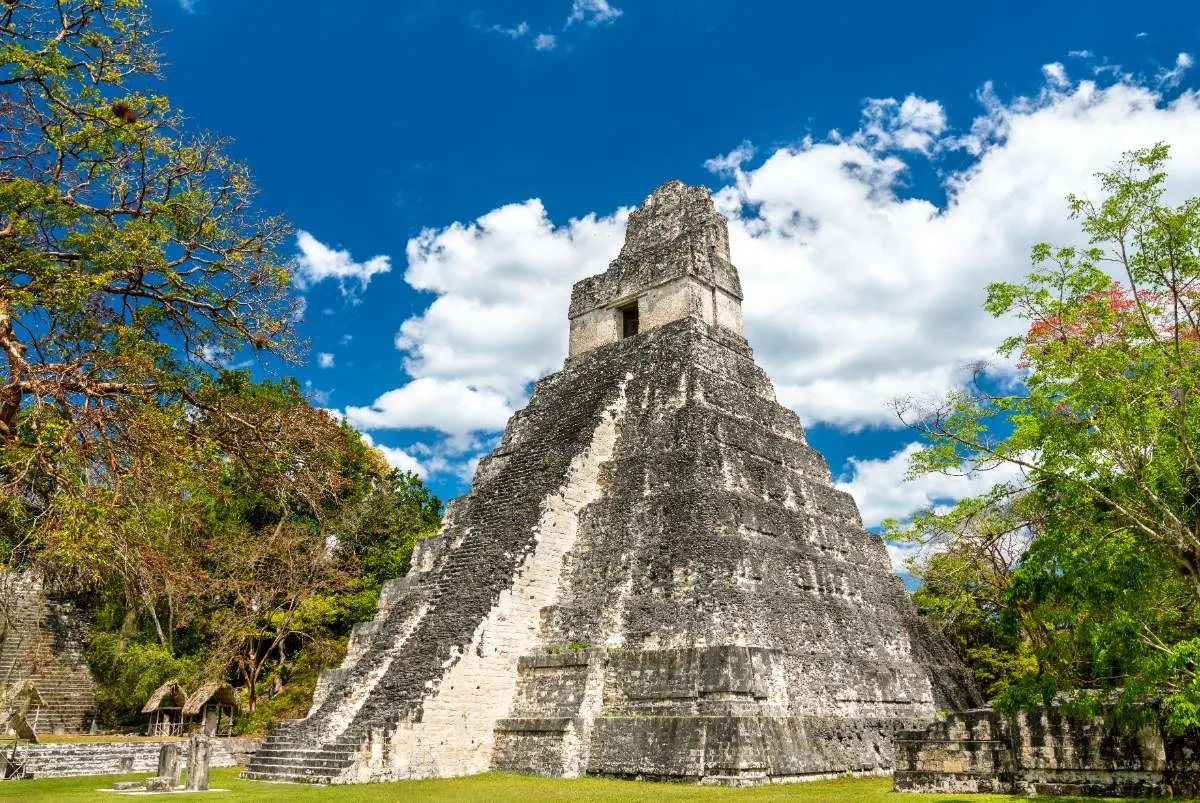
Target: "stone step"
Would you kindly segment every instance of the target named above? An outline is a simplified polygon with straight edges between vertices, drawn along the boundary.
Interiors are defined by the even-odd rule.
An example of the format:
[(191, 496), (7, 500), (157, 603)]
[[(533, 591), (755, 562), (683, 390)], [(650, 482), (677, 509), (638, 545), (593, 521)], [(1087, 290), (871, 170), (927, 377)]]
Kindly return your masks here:
[(261, 758), (257, 756), (247, 767), (256, 771), (269, 771), (284, 772), (318, 770), (336, 772), (349, 766), (351, 762), (348, 758), (342, 758), (316, 759), (311, 757), (299, 758)]
[(305, 775), (298, 775), (290, 773), (280, 773), (265, 771), (259, 771), (247, 769), (241, 773), (240, 777), (244, 779), (276, 783), (298, 783), (321, 784), (326, 785), (331, 783), (334, 776), (313, 774)]
[(319, 748), (297, 749), (277, 749), (264, 747), (255, 753), (255, 761), (262, 760), (290, 759), (303, 760), (311, 759), (318, 760), (334, 759), (349, 760), (355, 751), (348, 748), (341, 748), (325, 749)]

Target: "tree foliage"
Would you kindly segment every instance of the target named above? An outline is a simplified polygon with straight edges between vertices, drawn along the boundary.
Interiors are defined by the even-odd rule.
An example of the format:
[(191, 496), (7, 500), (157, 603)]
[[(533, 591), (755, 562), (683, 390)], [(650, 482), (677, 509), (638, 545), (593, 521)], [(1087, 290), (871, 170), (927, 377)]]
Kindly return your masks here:
[[(143, 0), (14, 0), (0, 4), (0, 485), (0, 500), (11, 524), (36, 537), (77, 535), (81, 507), (110, 507), (122, 500), (126, 484), (145, 486), (149, 475), (173, 477), (204, 455), (209, 437), (247, 426), (235, 411), (215, 401), (214, 369), (243, 348), (284, 357), (295, 352), (287, 263), (275, 250), (289, 230), (280, 218), (262, 216), (253, 205), (254, 190), (247, 168), (224, 155), (220, 137), (186, 132), (181, 116), (163, 96), (146, 92), (159, 72), (154, 36)], [(196, 411), (203, 411), (208, 433), (195, 432)]]
[(306, 400), (294, 380), (264, 381), (227, 365), (253, 355), (278, 368), (302, 351), (293, 329), (300, 303), (290, 292), (290, 263), (278, 250), (291, 229), (283, 219), (257, 210), (249, 169), (226, 156), (224, 139), (188, 127), (180, 111), (158, 92), (159, 58), (146, 0), (1, 0), (0, 5), (0, 566), (35, 567), (53, 581), (84, 593), (96, 623), (89, 655), (101, 683), (101, 702), (114, 720), (132, 715), (148, 690), (171, 675), (194, 682), (221, 676), (243, 685), (251, 709), (267, 687), (337, 660), (351, 625), (373, 614), (381, 581), (406, 572), (415, 539), (437, 530), (441, 506), (415, 476), (395, 472), (361, 436)]
[[(991, 618), (1021, 629), (1021, 642), (1036, 657), (1036, 669), (1010, 677), (1001, 701), (1026, 702), (1069, 690), (1118, 695), (1127, 703), (1160, 694), (1169, 723), (1180, 728), (1200, 724), (1200, 686), (1196, 674), (1200, 643), (1200, 315), (1200, 199), (1192, 198), (1175, 207), (1165, 203), (1167, 146), (1159, 146), (1127, 153), (1112, 169), (1100, 174), (1103, 198), (1068, 197), (1069, 210), (1090, 242), (1086, 248), (1040, 244), (1033, 248), (1034, 269), (1023, 282), (990, 284), (986, 310), (1028, 322), (1025, 334), (1005, 341), (1000, 353), (1016, 359), (1020, 382), (1013, 392), (996, 392), (979, 382), (931, 406), (901, 401), (900, 416), (924, 433), (928, 445), (913, 457), (912, 472), (984, 470), (1004, 464), (1020, 467), (1024, 480), (1001, 484), (984, 498), (965, 500), (948, 513), (920, 516), (908, 537), (950, 543), (948, 557), (935, 557), (924, 566), (927, 580), (945, 581), (959, 594), (1001, 601), (1002, 610)], [(947, 570), (951, 557), (981, 538), (1020, 537), (1029, 543), (1006, 573), (981, 572), (995, 580), (983, 596)], [(961, 578), (980, 572), (978, 561)]]

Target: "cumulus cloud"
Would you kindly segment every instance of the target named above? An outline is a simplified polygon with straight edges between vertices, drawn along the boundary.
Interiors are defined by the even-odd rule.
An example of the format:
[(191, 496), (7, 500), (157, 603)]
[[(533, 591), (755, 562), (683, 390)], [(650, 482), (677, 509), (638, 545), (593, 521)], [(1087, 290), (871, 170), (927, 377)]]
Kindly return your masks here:
[(1042, 70), (1043, 74), (1050, 85), (1057, 88), (1068, 87), (1070, 83), (1067, 77), (1064, 65), (1060, 62), (1055, 62), (1043, 65)]
[(708, 159), (704, 164), (706, 169), (720, 176), (729, 177), (734, 175), (743, 165), (751, 160), (755, 154), (756, 150), (752, 143), (744, 140), (740, 145), (726, 154)]
[(523, 403), (528, 383), (560, 366), (566, 352), (567, 335), (566, 312), (572, 282), (603, 270), (620, 247), (628, 209), (603, 216), (589, 215), (560, 226), (552, 225), (540, 200), (531, 200), (498, 208), (471, 223), (426, 230), (408, 243), (406, 280), (414, 287), (438, 295), (425, 312), (402, 323), (395, 345), (407, 354), (404, 367), (415, 379), (438, 380), (447, 393), (452, 386), (464, 395), (486, 391), (503, 400), (510, 410)]
[(477, 434), (499, 431), (511, 414), (525, 402), (530, 382), (562, 366), (567, 342), (566, 312), (572, 282), (605, 269), (621, 245), (628, 209), (604, 216), (588, 215), (557, 227), (550, 221), (541, 202), (536, 199), (501, 207), (469, 223), (426, 230), (408, 243), (406, 279), (412, 286), (438, 295), (424, 312), (403, 322), (396, 336), (396, 347), (405, 353), (404, 366), (413, 381), (382, 395), (368, 406), (346, 408), (347, 420), (358, 429), (433, 429), (443, 438), (430, 445), (413, 445), (429, 472), (452, 474), (469, 481), (480, 451), (491, 443)]
[[(848, 475), (838, 480), (834, 485), (855, 497), (866, 528), (877, 527), (886, 519), (909, 520), (915, 513), (930, 509), (944, 509), (961, 499), (981, 495), (999, 483), (1022, 480), (1020, 469), (1011, 465), (1003, 464), (987, 471), (966, 472), (958, 474), (927, 474), (910, 481), (906, 477), (911, 456), (922, 447), (920, 443), (911, 443), (885, 458), (865, 459), (851, 458), (848, 462)], [(906, 561), (938, 546), (909, 543), (888, 543), (887, 547), (895, 572), (907, 572)]]
[(921, 448), (920, 443), (912, 443), (885, 458), (865, 460), (850, 458), (849, 475), (835, 483), (838, 488), (853, 495), (859, 507), (866, 527), (877, 527), (886, 519), (907, 520), (920, 511), (984, 493), (998, 483), (1018, 479), (1021, 474), (1017, 468), (1006, 465), (987, 471), (950, 475), (937, 473), (921, 476), (911, 481), (905, 480), (911, 456)]
[(1063, 197), (1070, 192), (1096, 192), (1095, 171), (1113, 162), (1123, 150), (1163, 141), (1173, 143), (1172, 186), (1183, 195), (1200, 189), (1200, 144), (1188, 133), (1200, 124), (1200, 98), (1190, 92), (1168, 103), (1146, 86), (1121, 81), (1105, 88), (1086, 81), (1063, 88), (1048, 86), (1037, 98), (1019, 98), (1004, 104), (987, 94), (982, 124), (972, 125), (980, 155), (966, 169), (946, 176), (944, 206), (897, 194), (908, 165), (894, 153), (874, 151), (852, 141), (826, 141), (777, 151), (756, 169), (739, 171), (733, 184), (718, 191), (718, 203), (730, 219), (732, 256), (742, 273), (747, 334), (785, 401), (809, 421), (824, 421), (844, 428), (893, 423), (886, 402), (893, 396), (934, 392), (949, 386), (959, 365), (992, 356), (995, 345), (1013, 330), (1013, 322), (991, 318), (980, 310), (986, 283), (1020, 277), (1027, 271), (1029, 247), (1038, 241), (1071, 242), (1078, 238), (1077, 224), (1067, 221)]
[(621, 9), (611, 6), (607, 0), (573, 0), (571, 13), (566, 22), (567, 27), (577, 23), (584, 23), (593, 26), (611, 22), (623, 14)]
[(557, 45), (557, 39), (555, 35), (547, 33), (541, 33), (536, 36), (533, 42), (534, 50), (545, 51), (554, 49)]
[(1179, 52), (1171, 69), (1161, 69), (1157, 75), (1157, 83), (1165, 89), (1171, 89), (1177, 87), (1185, 74), (1194, 64), (1194, 59), (1191, 54), (1184, 52)]
[(317, 354), (317, 361), (320, 368), (325, 369), (334, 367), (335, 363), (335, 354), (322, 352)]
[(357, 290), (365, 290), (374, 275), (390, 272), (391, 267), (389, 257), (380, 255), (363, 262), (355, 262), (348, 250), (337, 250), (322, 243), (307, 231), (299, 230), (296, 236), (299, 253), (296, 260), (296, 285), (302, 289), (329, 279), (337, 280), (343, 296), (353, 296), (355, 292), (354, 282), (358, 285)]
[(898, 150), (908, 150), (928, 154), (947, 127), (947, 119), (941, 103), (910, 94), (902, 102), (892, 98), (867, 100), (863, 113), (863, 124), (850, 141), (877, 151)]
[(355, 428), (367, 430), (432, 428), (452, 436), (463, 437), (474, 431), (489, 431), (501, 428), (511, 413), (510, 406), (504, 397), (492, 389), (474, 387), (460, 382), (428, 377), (422, 377), (380, 396), (368, 407), (347, 406), (345, 410), (346, 420)]
[(415, 457), (402, 449), (383, 445), (378, 443), (367, 433), (362, 434), (365, 443), (381, 452), (389, 465), (393, 468), (412, 473), (424, 480), (429, 473), (424, 465)]
[[(746, 333), (781, 398), (809, 423), (822, 422), (847, 430), (870, 426), (898, 426), (887, 402), (898, 396), (942, 393), (955, 383), (960, 365), (993, 356), (995, 345), (1014, 331), (1015, 322), (993, 319), (981, 310), (986, 283), (1021, 277), (1029, 268), (1029, 247), (1036, 242), (1070, 243), (1079, 239), (1077, 225), (1067, 220), (1064, 197), (1068, 192), (1097, 193), (1095, 174), (1126, 150), (1164, 141), (1172, 144), (1171, 187), (1177, 198), (1200, 191), (1200, 94), (1187, 91), (1168, 101), (1153, 81), (1071, 82), (1062, 85), (1052, 73), (1036, 96), (1002, 100), (989, 85), (980, 90), (981, 114), (953, 128), (940, 104), (916, 95), (867, 102), (859, 130), (774, 150), (754, 167), (748, 142), (709, 162), (727, 178), (714, 197), (729, 220), (732, 256), (742, 276)], [(472, 221), (424, 231), (408, 243), (406, 281), (437, 296), (427, 309), (403, 323), (395, 340), (414, 381), (353, 412), (357, 426), (434, 428), (455, 439), (495, 430), (525, 401), (530, 381), (559, 367), (567, 349), (566, 311), (571, 282), (603, 270), (619, 249), (628, 209), (591, 215), (555, 226), (537, 199), (502, 206)], [(966, 166), (943, 175), (944, 203), (904, 195), (910, 167), (924, 162), (942, 171), (939, 155), (954, 149)], [(863, 499), (869, 513), (885, 503)]]

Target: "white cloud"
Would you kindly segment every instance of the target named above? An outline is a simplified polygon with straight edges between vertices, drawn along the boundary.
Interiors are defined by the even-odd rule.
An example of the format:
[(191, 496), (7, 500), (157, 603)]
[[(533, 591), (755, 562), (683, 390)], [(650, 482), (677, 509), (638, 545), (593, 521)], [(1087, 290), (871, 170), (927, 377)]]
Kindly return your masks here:
[(1091, 50), (1083, 49), (1071, 50), (1068, 52), (1068, 56), (1074, 58), (1089, 59), (1094, 55)]
[(940, 103), (909, 94), (902, 102), (892, 98), (867, 100), (863, 113), (864, 124), (851, 138), (851, 142), (877, 151), (896, 150), (909, 150), (928, 154), (948, 125), (945, 112)]
[[(855, 499), (866, 527), (876, 527), (889, 517), (905, 522), (918, 512), (929, 509), (941, 510), (961, 499), (980, 495), (1002, 482), (1018, 480), (1021, 476), (1018, 468), (1006, 464), (987, 471), (955, 475), (927, 474), (910, 481), (906, 480), (910, 457), (922, 446), (918, 443), (911, 443), (886, 458), (863, 460), (853, 458), (849, 460), (850, 476), (835, 483), (838, 488), (851, 494)], [(888, 542), (887, 547), (894, 572), (908, 572), (906, 561), (931, 549), (939, 549), (938, 545)]]
[(306, 231), (300, 230), (296, 236), (299, 253), (296, 261), (297, 271), (294, 281), (301, 290), (330, 278), (337, 281), (344, 296), (352, 296), (355, 291), (350, 282), (357, 282), (359, 290), (365, 290), (373, 276), (391, 271), (390, 258), (386, 256), (375, 256), (365, 262), (354, 262), (348, 250), (337, 250), (323, 244)]
[(996, 344), (1013, 331), (1011, 322), (993, 319), (980, 309), (987, 282), (1020, 277), (1029, 270), (1029, 247), (1038, 241), (1071, 242), (1079, 238), (1077, 225), (1066, 220), (1065, 194), (1096, 190), (1095, 172), (1112, 163), (1123, 150), (1165, 141), (1173, 143), (1172, 186), (1181, 196), (1200, 190), (1200, 143), (1189, 133), (1200, 126), (1200, 97), (1190, 92), (1167, 104), (1150, 88), (1122, 82), (1103, 88), (1086, 81), (1064, 88), (1047, 87), (1039, 96), (1002, 103), (988, 90), (981, 94), (986, 112), (973, 125), (971, 143), (980, 155), (965, 170), (947, 176), (945, 206), (896, 194), (908, 164), (893, 153), (873, 151), (849, 141), (829, 141), (776, 151), (758, 169), (739, 171), (734, 183), (718, 192), (719, 204), (730, 218), (733, 259), (742, 273), (747, 335), (785, 402), (809, 421), (824, 421), (844, 428), (895, 423), (886, 405), (889, 397), (938, 391), (950, 385), (960, 364), (990, 357)]
[(402, 323), (395, 345), (406, 353), (405, 368), (412, 377), (456, 385), (462, 393), (471, 388), (502, 398), (510, 411), (524, 402), (527, 383), (559, 367), (565, 356), (567, 337), (566, 311), (572, 282), (603, 270), (620, 247), (627, 210), (602, 217), (591, 215), (554, 227), (539, 200), (532, 200), (499, 208), (468, 224), (457, 223), (440, 230), (427, 229), (407, 244), (408, 268), (405, 277), (412, 287), (438, 294), (432, 305), (421, 314)]
[(623, 14), (623, 10), (611, 6), (607, 0), (573, 0), (572, 11), (566, 22), (566, 27), (582, 22), (591, 25), (599, 25), (607, 22), (611, 22)]
[[(527, 21), (523, 21), (512, 27), (496, 24), (485, 26), (478, 22), (479, 15), (475, 13), (472, 17), (472, 23), (477, 30), (493, 33), (514, 40), (524, 39), (532, 31)], [(553, 33), (544, 32), (535, 35), (531, 42), (533, 48), (538, 51), (548, 51), (556, 49), (558, 42), (557, 38)]]
[(711, 172), (724, 177), (732, 176), (746, 163), (752, 159), (756, 151), (755, 147), (748, 141), (743, 141), (739, 146), (726, 154), (711, 158), (704, 163), (704, 167)]
[(387, 462), (391, 467), (415, 474), (422, 479), (426, 479), (429, 473), (418, 459), (402, 449), (378, 444), (368, 433), (362, 433), (364, 442), (382, 453)]
[(335, 361), (335, 354), (322, 352), (317, 354), (317, 361), (320, 368), (325, 369), (334, 367)]
[(984, 493), (998, 483), (1017, 479), (1020, 475), (1017, 469), (1006, 465), (987, 471), (959, 475), (927, 474), (910, 481), (905, 480), (911, 456), (922, 447), (920, 443), (911, 443), (886, 458), (867, 460), (851, 458), (849, 462), (850, 476), (837, 482), (836, 487), (853, 495), (859, 507), (866, 527), (877, 527), (884, 519), (893, 518), (903, 521), (922, 510)]
[(182, 10), (190, 14), (196, 11), (198, 0), (179, 0), (179, 5)]
[[(1096, 192), (1095, 172), (1113, 163), (1122, 151), (1163, 141), (1173, 144), (1170, 184), (1175, 200), (1200, 191), (1200, 94), (1188, 91), (1167, 102), (1156, 88), (1124, 78), (1103, 86), (1087, 80), (1060, 86), (1050, 77), (1037, 96), (1001, 100), (988, 85), (979, 92), (983, 112), (963, 128), (952, 128), (940, 104), (914, 95), (869, 103), (859, 131), (776, 150), (751, 167), (748, 143), (710, 163), (730, 177), (714, 196), (730, 223), (732, 256), (742, 275), (746, 332), (758, 358), (774, 380), (780, 400), (806, 419), (848, 429), (870, 425), (897, 426), (887, 402), (896, 396), (943, 392), (955, 382), (959, 365), (991, 356), (997, 343), (1013, 332), (1013, 322), (993, 319), (980, 309), (987, 282), (1021, 277), (1029, 268), (1029, 247), (1038, 241), (1077, 242), (1078, 226), (1067, 219), (1064, 198), (1068, 192)], [(427, 309), (403, 323), (396, 339), (413, 382), (385, 395), (368, 408), (353, 408), (358, 427), (432, 427), (460, 441), (469, 434), (496, 430), (525, 399), (529, 382), (559, 367), (567, 349), (566, 310), (571, 282), (603, 270), (620, 247), (627, 210), (577, 219), (556, 227), (537, 199), (501, 206), (473, 221), (424, 231), (408, 244), (406, 281), (437, 296)], [(901, 195), (909, 165), (923, 162), (941, 170), (937, 155), (951, 148), (971, 157), (963, 170), (944, 174), (945, 204)]]
[(1042, 66), (1042, 71), (1048, 83), (1052, 86), (1058, 88), (1069, 86), (1070, 83), (1067, 77), (1064, 65), (1059, 62), (1053, 62)]
[(1160, 69), (1156, 77), (1159, 86), (1165, 89), (1170, 89), (1178, 86), (1184, 75), (1194, 64), (1194, 60), (1191, 54), (1184, 52), (1179, 52), (1176, 58), (1172, 69)]
[(505, 36), (512, 39), (518, 39), (523, 37), (528, 33), (529, 29), (527, 22), (523, 21), (513, 27), (506, 27), (499, 24), (494, 24), (487, 29), (490, 31)]
[(502, 428), (511, 412), (510, 406), (504, 397), (490, 388), (476, 388), (461, 382), (428, 377), (421, 377), (400, 388), (384, 393), (368, 407), (347, 406), (345, 410), (346, 419), (351, 426), (366, 430), (420, 428), (432, 428), (461, 439), (476, 431), (491, 431)]

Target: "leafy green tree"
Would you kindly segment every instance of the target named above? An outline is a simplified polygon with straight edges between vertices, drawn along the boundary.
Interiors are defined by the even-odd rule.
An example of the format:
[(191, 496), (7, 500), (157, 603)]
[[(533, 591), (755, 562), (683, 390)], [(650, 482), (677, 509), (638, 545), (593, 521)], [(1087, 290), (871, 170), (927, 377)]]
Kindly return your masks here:
[(250, 355), (284, 362), (298, 354), (288, 260), (278, 253), (289, 225), (257, 211), (248, 169), (225, 156), (223, 139), (185, 127), (181, 113), (154, 89), (160, 68), (146, 0), (0, 0), (0, 566), (35, 566), (57, 580), (90, 590), (98, 636), (90, 653), (111, 716), (128, 716), (148, 684), (179, 672), (241, 679), (253, 707), (263, 680), (334, 661), (352, 623), (371, 616), (382, 580), (406, 572), (414, 540), (437, 529), (441, 505), (415, 477), (393, 472), (360, 435), (307, 402), (294, 381), (254, 382), (248, 373), (223, 369), (232, 359)]
[(232, 427), (247, 423), (213, 400), (216, 368), (242, 349), (287, 358), (296, 350), (291, 327), (297, 302), (288, 295), (290, 272), (276, 250), (289, 231), (282, 219), (257, 213), (248, 169), (224, 156), (221, 138), (188, 132), (165, 96), (146, 92), (158, 75), (158, 58), (144, 0), (6, 0), (0, 4), (0, 507), (9, 545), (26, 558), (56, 557), (46, 564), (87, 578), (92, 565), (93, 521), (125, 500), (127, 485), (143, 490), (163, 477), (172, 481), (208, 457), (204, 435), (194, 432), (197, 410)]
[(910, 530), (900, 527), (899, 522), (888, 522), (894, 532), (915, 533), (929, 546), (924, 555), (908, 561), (910, 572), (922, 582), (913, 593), (913, 599), (923, 617), (937, 625), (973, 673), (978, 687), (989, 699), (1001, 694), (1037, 668), (1028, 646), (1040, 633), (1021, 633), (1022, 620), (1006, 615), (1009, 593), (1019, 561), (1028, 541), (1022, 509), (1001, 494), (988, 494), (981, 498), (965, 500), (950, 511), (918, 513)]
[(967, 509), (995, 512), (1004, 505), (1017, 512), (1004, 527), (1025, 534), (1031, 544), (1005, 582), (1004, 614), (1018, 621), (1039, 668), (1003, 696), (1014, 703), (1081, 688), (1120, 695), (1128, 702), (1162, 694), (1167, 721), (1177, 729), (1200, 724), (1200, 686), (1196, 674), (1200, 648), (1200, 443), (1200, 199), (1192, 198), (1175, 207), (1164, 203), (1168, 147), (1159, 146), (1127, 153), (1114, 168), (1099, 175), (1104, 194), (1100, 201), (1070, 195), (1069, 210), (1091, 242), (1087, 248), (1034, 246), (1034, 270), (1024, 282), (990, 284), (986, 310), (1029, 322), (1026, 334), (1005, 341), (1000, 353), (1016, 357), (1022, 383), (1013, 391), (997, 393), (978, 383), (930, 406), (901, 401), (900, 416), (923, 433), (929, 444), (913, 457), (912, 473), (1018, 466), (1025, 479), (1003, 484), (985, 498), (962, 502), (951, 514), (919, 517), (910, 536), (920, 539), (961, 532)]
[(393, 469), (364, 498), (360, 512), (339, 537), (341, 548), (353, 554), (360, 564), (363, 578), (377, 587), (388, 579), (405, 576), (410, 568), (412, 554), (417, 540), (436, 534), (441, 525), (441, 502), (415, 474)]

